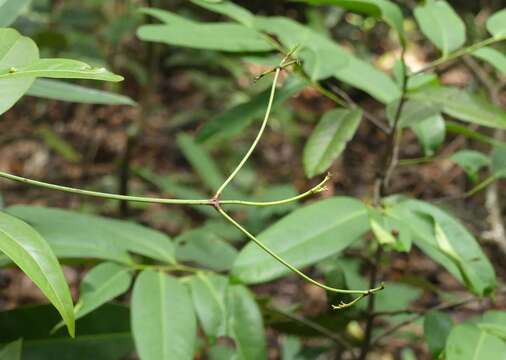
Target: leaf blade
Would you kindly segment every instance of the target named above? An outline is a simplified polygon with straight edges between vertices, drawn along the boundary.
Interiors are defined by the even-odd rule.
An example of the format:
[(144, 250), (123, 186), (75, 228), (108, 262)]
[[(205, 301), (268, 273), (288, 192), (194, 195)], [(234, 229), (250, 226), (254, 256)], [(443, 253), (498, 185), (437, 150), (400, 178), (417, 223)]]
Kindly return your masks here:
[(61, 315), (66, 325), (71, 336), (75, 335), (75, 322), (71, 294), (62, 271), (56, 258), (51, 249), (46, 242), (34, 229), (24, 222), (4, 212), (0, 212), (0, 250), (16, 264), (41, 290), (44, 294), (56, 308)]

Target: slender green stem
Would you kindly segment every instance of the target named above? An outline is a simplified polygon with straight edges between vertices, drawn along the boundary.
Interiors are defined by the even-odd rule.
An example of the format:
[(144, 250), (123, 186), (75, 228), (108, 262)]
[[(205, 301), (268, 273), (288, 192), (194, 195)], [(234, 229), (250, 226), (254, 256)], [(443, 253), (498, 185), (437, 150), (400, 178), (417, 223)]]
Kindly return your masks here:
[(330, 180), (330, 175), (327, 175), (320, 183), (305, 192), (295, 196), (281, 200), (274, 201), (260, 202), (249, 201), (235, 200), (219, 200), (220, 205), (235, 204), (239, 205), (254, 206), (271, 206), (280, 205), (296, 201), (302, 199), (311, 195), (326, 190), (325, 184)]
[(276, 67), (274, 71), (274, 75), (267, 107), (263, 121), (260, 129), (255, 139), (251, 145), (249, 149), (240, 162), (229, 176), (220, 187), (217, 191), (214, 198), (218, 200), (221, 194), (226, 187), (233, 179), (241, 169), (246, 162), (254, 151), (262, 136), (268, 122), (272, 108), (273, 103), (277, 85), (279, 75), (282, 68), (287, 65), (286, 61), (291, 55), (293, 51), (289, 52), (281, 62), (280, 65)]
[(349, 306), (364, 297), (375, 293), (383, 289), (384, 285), (382, 284), (378, 287), (366, 290), (351, 290), (334, 288), (321, 283), (308, 276), (287, 262), (265, 245), (229, 215), (222, 208), (218, 206), (217, 209), (222, 216), (255, 243), (264, 251), (293, 272), (301, 277), (308, 282), (323, 289), (334, 293), (347, 294), (360, 294), (358, 300), (356, 299), (349, 303), (342, 303), (333, 307), (340, 309)]
[(436, 60), (430, 63), (421, 69), (415, 72), (410, 76), (412, 76), (428, 71), (454, 60), (462, 56), (470, 54), (479, 49), (484, 47), (501, 41), (506, 40), (506, 36), (501, 36), (497, 37), (491, 37), (480, 42), (474, 44), (468, 47), (460, 49), (442, 58)]
[(202, 205), (212, 205), (211, 201), (207, 199), (197, 200), (172, 199), (149, 197), (130, 196), (98, 192), (74, 188), (43, 182), (22, 177), (3, 172), (0, 172), (0, 177), (30, 185), (76, 194), (81, 195), (96, 197), (107, 199), (149, 203), (172, 204)]
[[(211, 206), (215, 204), (212, 199), (200, 199), (196, 200), (190, 199), (172, 199), (151, 197), (129, 196), (107, 193), (99, 192), (63, 186), (31, 179), (3, 172), (0, 172), (0, 177), (19, 182), (31, 185), (75, 194), (83, 196), (89, 196), (107, 199), (129, 201), (136, 202), (185, 205), (207, 205)], [(331, 177), (327, 176), (319, 184), (305, 192), (293, 197), (275, 201), (261, 202), (234, 200), (222, 200), (219, 204), (230, 204), (250, 206), (272, 206), (284, 204), (296, 201), (316, 193), (325, 189), (325, 184)]]

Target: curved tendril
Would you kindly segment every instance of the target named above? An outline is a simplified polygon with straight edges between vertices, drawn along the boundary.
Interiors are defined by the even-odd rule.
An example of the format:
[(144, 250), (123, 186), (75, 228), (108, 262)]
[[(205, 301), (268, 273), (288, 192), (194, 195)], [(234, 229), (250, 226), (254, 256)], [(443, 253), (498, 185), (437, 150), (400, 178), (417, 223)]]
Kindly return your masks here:
[(351, 306), (363, 298), (373, 294), (383, 289), (384, 285), (382, 284), (378, 287), (366, 290), (354, 290), (342, 289), (331, 287), (317, 281), (305, 274), (294, 266), (287, 262), (259, 240), (235, 220), (219, 206), (215, 207), (221, 215), (228, 221), (243, 233), (251, 240), (276, 260), (296, 274), (308, 282), (323, 289), (334, 293), (343, 294), (359, 294), (360, 296), (348, 303), (342, 303), (333, 307), (336, 309), (342, 309)]

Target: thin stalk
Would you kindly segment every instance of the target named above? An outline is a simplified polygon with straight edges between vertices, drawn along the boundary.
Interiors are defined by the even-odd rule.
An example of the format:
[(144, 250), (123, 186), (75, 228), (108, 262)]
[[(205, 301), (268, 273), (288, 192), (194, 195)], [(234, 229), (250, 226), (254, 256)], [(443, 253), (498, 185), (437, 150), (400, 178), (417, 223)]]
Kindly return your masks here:
[(506, 36), (501, 36), (499, 37), (491, 37), (487, 39), (477, 43), (465, 48), (463, 48), (452, 53), (445, 57), (436, 60), (430, 63), (421, 69), (415, 72), (410, 76), (413, 76), (428, 71), (454, 60), (462, 56), (470, 54), (479, 49), (484, 47), (501, 41), (506, 40)]
[(320, 183), (305, 192), (295, 196), (281, 200), (274, 201), (258, 202), (251, 201), (233, 200), (219, 200), (220, 205), (234, 204), (238, 205), (255, 206), (271, 206), (280, 205), (296, 201), (312, 195), (319, 192), (326, 190), (325, 184), (330, 180), (330, 175), (327, 175)]
[[(399, 161), (399, 151), (402, 131), (399, 125), (401, 116), (406, 98), (408, 75), (408, 71), (405, 59), (406, 50), (403, 46), (401, 54), (401, 59), (403, 75), (402, 82), (401, 97), (395, 115), (392, 127), (389, 134), (387, 147), (384, 158), (383, 167), (380, 171), (374, 185), (374, 207), (380, 206), (381, 199), (387, 192), (389, 185), (389, 181)], [(371, 342), (374, 325), (375, 296), (371, 296), (368, 300), (364, 340), (362, 342), (359, 360), (365, 360), (372, 346)], [(370, 273), (369, 282), (370, 287), (374, 286), (378, 279), (380, 271), (380, 265), (382, 253), (382, 247), (379, 243), (375, 253), (375, 260)]]
[(267, 107), (264, 118), (262, 122), (261, 127), (255, 139), (251, 145), (249, 149), (240, 162), (220, 187), (215, 194), (214, 198), (218, 199), (223, 191), (226, 187), (234, 178), (249, 158), (255, 149), (260, 140), (267, 125), (271, 112), (277, 85), (279, 75), (283, 67), (287, 66), (286, 62), (294, 51), (293, 49), (292, 51), (288, 53), (278, 66), (274, 69), (274, 75)]
[(40, 181), (30, 179), (3, 172), (0, 172), (0, 177), (26, 184), (45, 188), (65, 192), (72, 193), (80, 195), (89, 196), (107, 199), (148, 203), (171, 204), (204, 205), (212, 205), (212, 202), (208, 199), (197, 200), (177, 199), (173, 199), (150, 197), (130, 196), (107, 193), (93, 191), (63, 186)]
[[(215, 207), (222, 216), (262, 249), (276, 260), (293, 272), (308, 282), (323, 289), (334, 293), (345, 294), (358, 294), (360, 299), (366, 296), (376, 293), (384, 288), (383, 284), (377, 287), (366, 290), (351, 290), (334, 288), (321, 283), (308, 276), (289, 263), (287, 262), (265, 245), (229, 215), (219, 206)], [(354, 304), (357, 300), (355, 300), (349, 303), (342, 303), (339, 305), (333, 307), (337, 309), (340, 309), (348, 307)]]

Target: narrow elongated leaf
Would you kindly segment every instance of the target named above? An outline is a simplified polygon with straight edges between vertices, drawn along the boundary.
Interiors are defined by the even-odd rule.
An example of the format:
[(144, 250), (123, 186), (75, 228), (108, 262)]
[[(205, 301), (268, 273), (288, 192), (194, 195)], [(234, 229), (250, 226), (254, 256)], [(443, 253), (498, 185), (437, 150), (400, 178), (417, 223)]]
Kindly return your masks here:
[(408, 97), (423, 103), (431, 104), (434, 106), (441, 107), (443, 112), (459, 120), (479, 124), (485, 126), (496, 128), (506, 128), (506, 112), (479, 96), (457, 88), (442, 86), (431, 86), (409, 94)]
[(470, 324), (462, 324), (454, 327), (448, 338), (445, 351), (445, 358), (448, 360), (474, 360), (478, 359), (497, 360), (503, 360), (506, 356), (506, 343), (497, 337), (491, 335), (484, 331), (479, 329), (476, 325)]
[(248, 26), (252, 26), (254, 21), (254, 16), (251, 12), (244, 8), (236, 4), (231, 1), (214, 1), (212, 2), (204, 0), (191, 0), (191, 2), (197, 5), (207, 9), (214, 12), (222, 14), (229, 17), (242, 24)]
[(402, 40), (404, 39), (403, 18), (402, 12), (398, 5), (390, 1), (384, 0), (301, 0), (310, 4), (323, 5), (335, 5), (351, 11), (383, 19), (387, 23), (398, 33)]
[(489, 166), (491, 162), (490, 158), (484, 154), (480, 152), (472, 150), (461, 150), (451, 155), (450, 159), (454, 161), (463, 168), (469, 177), (473, 182), (477, 182), (479, 179), (479, 171), (483, 168)]
[(424, 335), (430, 352), (434, 358), (438, 358), (439, 356), (444, 350), (447, 338), (454, 324), (452, 318), (448, 314), (438, 311), (431, 311), (424, 316)]
[[(23, 66), (31, 63), (35, 61), (39, 58), (39, 53), (36, 45), (30, 38), (21, 36), (16, 30), (0, 28), (0, 69)], [(0, 82), (0, 114), (2, 114), (15, 104), (31, 86), (34, 80), (33, 78), (20, 78), (18, 79), (2, 79)]]
[[(214, 141), (222, 141), (238, 134), (256, 119), (262, 117), (265, 112), (271, 90), (268, 90), (256, 95), (247, 102), (235, 106), (206, 122), (199, 132), (196, 138), (198, 142), (204, 142), (209, 140)], [(303, 82), (296, 78), (289, 78), (287, 82), (281, 88), (277, 90), (275, 98), (272, 106), (273, 110), (282, 105), (285, 100), (302, 90), (304, 86)]]
[(128, 105), (132, 106), (136, 105), (135, 101), (126, 96), (105, 91), (82, 86), (68, 83), (56, 80), (44, 79), (36, 79), (33, 84), (27, 92), (27, 95), (43, 98), (71, 102), (95, 104), (120, 105)]
[(261, 313), (253, 296), (246, 287), (240, 285), (230, 286), (228, 292), (228, 307), (230, 312), (229, 319), (230, 334), (235, 341), (236, 349), (239, 359), (250, 360), (262, 360), (267, 359), (266, 340), (265, 332)]
[(0, 81), (6, 79), (43, 77), (50, 78), (63, 78), (84, 79), (110, 81), (117, 82), (123, 80), (123, 77), (112, 73), (102, 67), (93, 67), (83, 62), (69, 59), (56, 59), (49, 58), (45, 59), (39, 59), (30, 63), (18, 66), (4, 67), (0, 68)]
[(127, 291), (130, 285), (132, 278), (131, 269), (115, 263), (105, 262), (95, 267), (88, 272), (83, 279), (80, 285), (80, 295), (78, 303), (76, 305), (76, 319), (81, 318), (106, 303)]
[(127, 253), (129, 251), (168, 263), (175, 263), (174, 249), (171, 239), (164, 234), (131, 222), (109, 219), (101, 217), (81, 214), (65, 210), (32, 206), (15, 206), (8, 208), (8, 212), (23, 219), (32, 225), (36, 230), (42, 234), (58, 257), (65, 258), (95, 258), (112, 260), (127, 263), (132, 263)]
[(237, 250), (229, 244), (216, 235), (204, 229), (196, 229), (187, 232), (175, 239), (176, 247), (176, 256), (178, 260), (194, 262), (217, 271), (223, 271), (231, 268), (237, 255)]
[(442, 0), (432, 0), (424, 2), (426, 4), (416, 7), (414, 13), (415, 17), (422, 31), (436, 47), (442, 51), (444, 57), (451, 52), (460, 48), (466, 42), (466, 32), (465, 25), (462, 20), (448, 3)]
[(225, 178), (214, 161), (203, 147), (195, 142), (191, 136), (184, 134), (180, 134), (177, 138), (177, 142), (179, 147), (194, 169), (199, 175), (202, 180), (211, 191), (218, 189), (225, 180)]
[[(413, 126), (423, 121), (440, 113), (442, 105), (413, 100), (409, 100), (404, 102), (398, 125), (404, 127)], [(386, 114), (390, 124), (393, 124), (400, 102), (397, 100), (387, 105)]]
[(418, 140), (422, 146), (425, 156), (433, 156), (435, 153), (443, 143), (445, 139), (446, 133), (446, 128), (444, 119), (440, 114), (436, 114), (425, 119), (413, 125), (411, 128), (416, 135)]
[(261, 34), (254, 30), (243, 25), (232, 23), (200, 23), (185, 19), (167, 11), (156, 9), (143, 9), (142, 11), (147, 14), (158, 18), (166, 23), (162, 25), (145, 25), (140, 27), (137, 32), (139, 39), (147, 41), (162, 42), (170, 45), (187, 47), (199, 49), (216, 50), (234, 52), (249, 52), (268, 51), (273, 50), (272, 44), (265, 39)]
[[(494, 269), (474, 237), (470, 234), (464, 226), (447, 213), (428, 203), (410, 199), (406, 199), (398, 202), (387, 210), (395, 217), (404, 219), (406, 223), (411, 227), (414, 243), (431, 258), (442, 265), (471, 291), (480, 295), (487, 295), (491, 293), (496, 285)], [(436, 238), (442, 234), (436, 234), (436, 223), (446, 238), (448, 246), (455, 255), (449, 258), (447, 249), (441, 249), (441, 238)]]
[[(367, 209), (361, 202), (351, 198), (341, 197), (333, 197), (296, 210), (265, 230), (257, 238), (284, 259), (298, 268), (310, 265), (339, 252), (348, 246), (369, 230)], [(232, 272), (243, 281), (247, 283), (259, 283), (271, 280), (289, 273), (287, 269), (253, 243), (249, 243), (241, 251), (235, 262)]]
[(0, 0), (0, 27), (7, 27), (11, 25), (16, 19), (19, 15), (24, 10), (28, 7), (32, 0), (7, 0), (2, 3)]
[[(89, 271), (83, 279), (80, 285), (80, 295), (79, 300), (74, 309), (76, 320), (85, 316), (128, 290), (132, 279), (131, 269), (115, 263), (110, 262), (106, 262), (98, 265)], [(53, 332), (61, 327), (64, 324), (61, 322), (54, 327)]]
[(210, 337), (216, 338), (220, 336), (226, 336), (228, 333), (228, 313), (227, 302), (228, 280), (225, 276), (209, 273), (199, 273), (193, 276), (189, 282), (194, 306), (200, 323), (206, 335)]
[(400, 92), (394, 81), (384, 73), (377, 69), (367, 62), (362, 60), (358, 57), (350, 54), (347, 54), (348, 61), (346, 66), (335, 71), (334, 76), (338, 79), (352, 86), (364, 91), (382, 103), (387, 104), (392, 102), (400, 97)]
[(275, 35), (287, 49), (298, 45), (300, 49), (297, 54), (303, 61), (304, 70), (313, 80), (317, 80), (334, 76), (342, 81), (366, 92), (383, 103), (389, 103), (400, 97), (399, 87), (385, 74), (368, 63), (349, 53), (332, 40), (306, 26), (287, 18), (279, 17), (260, 17), (256, 16), (254, 27), (266, 33)]
[(330, 167), (332, 163), (341, 153), (344, 149), (348, 141), (354, 136), (362, 117), (362, 111), (359, 109), (347, 110), (349, 109), (334, 109), (324, 114), (320, 121), (309, 138), (305, 146), (303, 159), (306, 176), (311, 177), (323, 173)]
[(21, 360), (22, 350), (22, 339), (19, 339), (6, 345), (2, 348), (0, 350), (0, 360)]
[(255, 29), (269, 34), (273, 34), (277, 36), (283, 45), (287, 48), (299, 47), (297, 54), (303, 61), (303, 67), (305, 71), (313, 80), (317, 80), (329, 77), (337, 70), (341, 68), (347, 64), (348, 60), (346, 52), (338, 45), (330, 39), (308, 27), (285, 17), (266, 17), (256, 16), (254, 25)]
[(501, 52), (493, 48), (489, 47), (484, 47), (477, 50), (471, 54), (479, 59), (487, 62), (497, 69), (500, 72), (506, 76), (506, 56)]
[(13, 310), (0, 312), (0, 343), (8, 342), (23, 337), (23, 360), (113, 360), (122, 359), (133, 352), (134, 348), (129, 325), (129, 308), (121, 305), (106, 304), (84, 318), (77, 321), (76, 327), (77, 333), (75, 338), (70, 338), (66, 332), (61, 329), (55, 333), (51, 333), (51, 328), (58, 320), (58, 315), (50, 305), (26, 306), (20, 306)]
[(132, 310), (131, 318), (133, 334), (137, 350), (141, 360), (192, 360), (196, 338), (196, 321), (190, 296), (186, 288), (179, 283), (177, 279), (161, 272), (156, 272), (149, 270), (144, 270), (138, 277), (135, 283), (132, 296)]
[(500, 146), (495, 146), (492, 151), (491, 156), (491, 165), (490, 163), (491, 172), (494, 174), (502, 177), (506, 177), (506, 147), (504, 146), (498, 147)]
[(487, 29), (493, 36), (497, 38), (501, 38), (506, 36), (506, 8), (493, 14), (487, 21), (486, 25)]
[(40, 289), (58, 311), (64, 320), (70, 334), (74, 337), (75, 329), (75, 324), (72, 301), (69, 289), (57, 259), (49, 246), (43, 238), (34, 229), (24, 222), (4, 212), (0, 212), (0, 250), (16, 264)]

